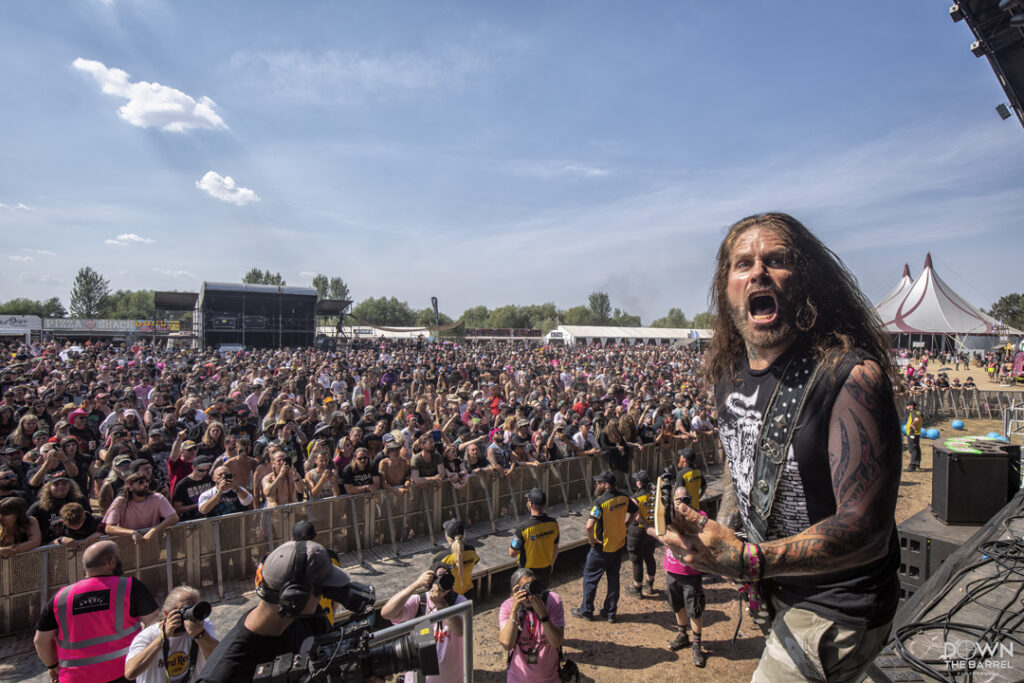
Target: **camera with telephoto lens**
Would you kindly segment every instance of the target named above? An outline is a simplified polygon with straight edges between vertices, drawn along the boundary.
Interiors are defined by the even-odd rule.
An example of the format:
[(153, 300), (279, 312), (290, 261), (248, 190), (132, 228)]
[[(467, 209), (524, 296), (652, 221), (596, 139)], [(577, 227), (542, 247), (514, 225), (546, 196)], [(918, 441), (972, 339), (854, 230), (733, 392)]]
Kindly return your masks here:
[[(193, 605), (187, 605), (180, 608), (179, 612), (183, 622), (186, 620), (200, 622), (206, 619), (212, 613), (212, 607), (210, 603), (205, 601), (201, 601)], [(180, 634), (184, 631), (184, 626), (175, 632)]]
[(421, 671), (426, 675), (439, 675), (436, 645), (432, 630), (425, 621), (422, 628), (392, 641), (374, 647), (375, 603), (376, 599), (373, 587), (353, 582), (342, 588), (325, 590), (322, 596), (340, 603), (354, 614), (346, 622), (335, 625), (332, 630), (315, 638), (308, 650), (301, 653), (286, 653), (257, 667), (253, 681), (263, 683), (361, 683), (373, 677), (385, 678), (404, 671)]

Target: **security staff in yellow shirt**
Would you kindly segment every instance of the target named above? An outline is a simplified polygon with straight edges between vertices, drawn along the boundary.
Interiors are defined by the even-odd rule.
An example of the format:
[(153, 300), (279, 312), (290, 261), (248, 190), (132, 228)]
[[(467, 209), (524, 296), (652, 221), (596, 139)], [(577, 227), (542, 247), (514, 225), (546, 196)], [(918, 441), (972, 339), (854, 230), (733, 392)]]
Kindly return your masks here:
[(679, 452), (678, 470), (675, 481), (675, 487), (682, 486), (686, 488), (692, 499), (692, 507), (699, 512), (700, 508), (700, 499), (706, 489), (706, 484), (701, 472), (696, 466), (696, 455), (692, 448), (687, 447)]
[(632, 475), (636, 489), (633, 498), (638, 507), (638, 513), (627, 529), (627, 547), (633, 570), (633, 582), (629, 589), (632, 594), (642, 597), (644, 570), (646, 565), (647, 579), (646, 584), (649, 594), (655, 595), (654, 582), (656, 567), (654, 552), (657, 542), (646, 533), (646, 528), (653, 525), (655, 501), (655, 493), (652, 488), (649, 475), (645, 470), (641, 470)]
[(577, 617), (592, 620), (597, 587), (601, 577), (607, 572), (607, 591), (603, 607), (598, 615), (615, 624), (620, 587), (619, 577), (622, 555), (626, 542), (627, 525), (634, 520), (638, 510), (636, 502), (625, 494), (618, 492), (615, 488), (615, 475), (609, 471), (605, 471), (594, 477), (596, 483), (595, 500), (586, 527), (590, 547), (585, 564), (583, 578), (583, 601), (580, 607), (571, 609), (571, 613)]
[(509, 556), (518, 558), (520, 567), (531, 569), (535, 576), (536, 586), (546, 588), (558, 553), (559, 535), (559, 526), (556, 520), (545, 514), (546, 496), (545, 491), (535, 487), (526, 494), (527, 506), (532, 517), (515, 530), (509, 549)]

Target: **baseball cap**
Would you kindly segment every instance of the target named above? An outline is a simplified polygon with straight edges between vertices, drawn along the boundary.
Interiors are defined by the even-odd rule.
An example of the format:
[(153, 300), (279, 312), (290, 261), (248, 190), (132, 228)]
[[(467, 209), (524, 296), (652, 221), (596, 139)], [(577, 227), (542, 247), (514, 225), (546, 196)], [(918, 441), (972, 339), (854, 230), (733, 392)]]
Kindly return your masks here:
[(688, 461), (695, 459), (695, 453), (691, 447), (687, 447), (676, 453), (681, 457)]
[(304, 584), (316, 588), (343, 588), (351, 582), (347, 573), (332, 564), (329, 554), (323, 546), (313, 541), (296, 541), (292, 540), (285, 543), (272, 551), (262, 563), (262, 580), (272, 590), (280, 590), (287, 583), (296, 579), (295, 573), (296, 553), (300, 543), (305, 543), (306, 563), (304, 573)]
[(529, 440), (523, 438), (517, 435), (513, 435), (509, 442), (512, 447), (520, 447), (528, 445), (530, 443)]
[(118, 467), (126, 464), (131, 465), (132, 461), (131, 457), (127, 455), (119, 455), (114, 458), (113, 463), (112, 463), (114, 467)]
[(516, 426), (517, 428), (524, 427), (528, 427), (530, 423), (529, 424), (529, 420), (525, 419), (521, 419), (516, 422)]
[(139, 458), (132, 461), (130, 469), (132, 473), (136, 473), (144, 466), (153, 464), (150, 461), (144, 458)]
[(650, 483), (650, 476), (646, 470), (639, 470), (633, 474), (633, 479), (642, 483), (646, 485)]
[(593, 477), (594, 481), (600, 483), (604, 483), (615, 484), (615, 478), (613, 473), (607, 470), (606, 470)]
[(294, 525), (292, 531), (292, 539), (296, 541), (311, 541), (315, 539), (317, 533), (314, 524), (307, 520), (301, 520)]
[(464, 523), (458, 519), (452, 518), (444, 523), (443, 528), (446, 535), (451, 538), (455, 538), (457, 536), (464, 535), (465, 529)]
[(39, 438), (49, 438), (49, 433), (45, 430), (36, 430), (32, 435), (32, 439)]
[(148, 434), (150, 436), (156, 436), (154, 435), (164, 436), (164, 432), (162, 426), (156, 426), (149, 429)]
[(63, 470), (55, 470), (46, 476), (45, 482), (53, 482), (59, 480), (66, 480), (70, 481), (71, 477)]
[(524, 497), (530, 502), (537, 505), (542, 505), (546, 504), (546, 495), (544, 491), (537, 487), (533, 487)]
[(194, 469), (199, 467), (210, 466), (213, 464), (214, 460), (213, 456), (207, 455), (197, 456), (192, 462), (192, 465)]
[(196, 442), (192, 440), (184, 440), (181, 445), (181, 450), (191, 450), (196, 448), (197, 446)]

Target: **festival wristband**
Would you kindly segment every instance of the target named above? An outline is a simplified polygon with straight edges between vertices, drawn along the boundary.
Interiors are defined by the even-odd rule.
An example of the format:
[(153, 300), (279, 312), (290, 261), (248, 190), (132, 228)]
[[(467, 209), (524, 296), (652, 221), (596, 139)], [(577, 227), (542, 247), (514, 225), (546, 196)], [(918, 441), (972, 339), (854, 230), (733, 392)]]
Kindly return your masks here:
[(748, 560), (751, 580), (760, 581), (762, 573), (761, 551), (758, 545), (754, 544), (747, 544), (745, 550), (749, 553)]

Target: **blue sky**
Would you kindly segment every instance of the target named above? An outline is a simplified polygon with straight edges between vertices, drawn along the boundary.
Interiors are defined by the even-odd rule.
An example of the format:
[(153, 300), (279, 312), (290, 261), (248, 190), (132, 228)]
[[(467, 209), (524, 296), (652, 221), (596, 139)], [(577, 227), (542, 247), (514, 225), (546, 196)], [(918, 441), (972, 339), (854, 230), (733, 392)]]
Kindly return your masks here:
[(356, 300), (393, 295), (421, 309), (438, 295), (441, 309), (454, 317), (470, 306), (554, 302), (563, 307), (584, 303), (589, 291), (608, 290), (613, 304), (651, 321), (676, 305), (690, 316), (705, 309), (714, 253), (729, 223), (755, 212), (784, 209), (801, 219), (844, 259), (874, 302), (895, 286), (906, 261), (916, 277), (930, 248), (940, 274), (971, 303), (986, 307), (1003, 294), (1021, 290), (1019, 251), (1024, 210), (1024, 132), (1014, 119), (1002, 122), (992, 108), (1005, 99), (987, 62), (970, 54), (970, 29), (948, 19), (948, 0), (888, 3), (884, 13), (855, 2), (342, 2), (87, 0), (40, 2), (25, 0), (0, 4), (0, 78), (6, 97), (0, 112), (0, 220), (5, 256), (0, 298), (67, 296), (77, 268), (88, 264), (108, 277), (113, 288), (198, 289), (202, 280), (238, 280), (252, 265), (281, 272), (289, 284), (308, 284), (316, 271), (344, 277)]

